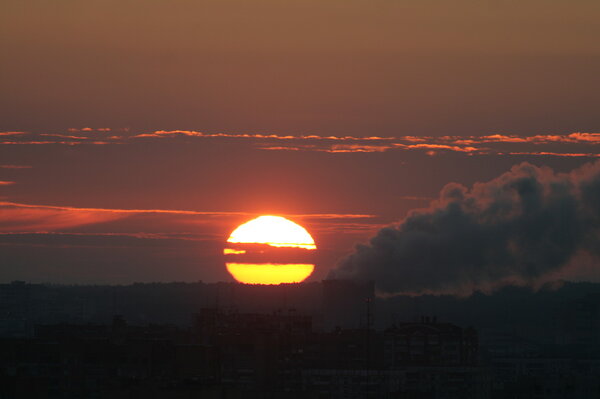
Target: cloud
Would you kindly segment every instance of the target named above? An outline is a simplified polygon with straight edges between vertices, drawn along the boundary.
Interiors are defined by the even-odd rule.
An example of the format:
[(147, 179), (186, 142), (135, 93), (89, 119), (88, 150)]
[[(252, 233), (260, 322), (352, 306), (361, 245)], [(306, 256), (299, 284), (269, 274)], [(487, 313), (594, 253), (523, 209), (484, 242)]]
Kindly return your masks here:
[(40, 134), (40, 136), (51, 137), (64, 138), (68, 139), (81, 140), (89, 140), (92, 138), (85, 136), (76, 136), (72, 135), (56, 134)]
[(34, 206), (9, 202), (0, 202), (0, 231), (4, 232), (35, 231), (47, 231), (105, 222), (114, 220), (124, 217), (116, 213), (97, 210), (60, 207)]
[(16, 136), (28, 134), (26, 132), (18, 131), (6, 131), (4, 132), (0, 132), (0, 136)]
[(117, 144), (114, 142), (94, 140), (96, 141), (72, 141), (62, 140), (58, 141), (42, 140), (35, 140), (33, 141), (0, 141), (0, 145), (68, 145), (70, 146), (86, 144), (87, 145), (91, 144), (96, 145), (100, 145)]
[(323, 150), (326, 152), (335, 153), (348, 153), (364, 152), (368, 153), (373, 152), (384, 152), (394, 147), (389, 145), (371, 145), (343, 144), (339, 144), (337, 145), (332, 145), (331, 148)]
[(456, 136), (443, 136), (439, 138), (440, 140), (450, 142), (457, 144), (470, 144), (493, 143), (565, 143), (600, 143), (600, 133), (585, 133), (578, 132), (564, 135), (534, 135), (530, 136), (497, 134), (480, 136), (470, 136), (466, 137)]
[(206, 133), (198, 131), (188, 130), (174, 130), (168, 131), (161, 130), (150, 133), (144, 133), (133, 136), (133, 138), (162, 138), (176, 136), (182, 136), (208, 138), (227, 138), (260, 139), (285, 140), (316, 140), (339, 141), (380, 141), (393, 140), (393, 137), (389, 137), (369, 136), (365, 137), (343, 136), (333, 136), (303, 135), (298, 136), (290, 135), (266, 134), (244, 134), (222, 133)]
[(112, 130), (111, 128), (95, 128), (86, 127), (82, 128), (69, 128), (68, 131), (71, 132), (108, 132)]
[(452, 182), (443, 188), (438, 199), (427, 209), (413, 211), (397, 225), (382, 229), (365, 245), (358, 245), (355, 252), (343, 260), (330, 274), (330, 278), (349, 278), (374, 279), (380, 291), (387, 293), (410, 292), (414, 293), (441, 292), (467, 293), (480, 289), (492, 289), (503, 284), (532, 284), (556, 272), (563, 271), (582, 253), (592, 254), (598, 262), (600, 254), (600, 162), (586, 165), (567, 174), (555, 173), (552, 169), (524, 163), (515, 166), (508, 172), (490, 181), (476, 184), (469, 188)]
[(0, 202), (0, 231), (7, 232), (28, 232), (53, 231), (114, 221), (138, 215), (160, 214), (166, 215), (203, 216), (236, 215), (241, 214), (234, 212), (203, 212), (179, 210), (172, 210), (150, 209), (145, 210), (135, 209), (118, 209), (90, 208), (25, 204), (10, 202)]
[[(180, 210), (150, 209), (126, 209), (92, 208), (25, 204), (5, 201), (0, 201), (0, 232), (27, 232), (54, 231), (76, 227), (109, 222), (140, 215), (157, 215), (197, 217), (207, 217), (258, 216), (254, 213), (240, 212), (211, 212)], [(372, 218), (372, 215), (354, 214), (298, 214), (294, 215), (283, 215), (294, 218), (321, 220), (328, 220), (337, 219), (346, 220)]]
[[(298, 136), (271, 134), (253, 134), (207, 133), (191, 130), (176, 130), (166, 131), (162, 130), (149, 133), (144, 133), (133, 136), (133, 139), (145, 138), (149, 139), (156, 138), (163, 139), (181, 137), (198, 139), (217, 138), (245, 140), (262, 150), (277, 151), (298, 151), (340, 153), (354, 153), (400, 151), (420, 151), (428, 155), (436, 155), (447, 152), (462, 153), (468, 155), (496, 155), (500, 156), (513, 155), (540, 155), (562, 157), (586, 157), (595, 156), (596, 152), (584, 152), (579, 150), (600, 144), (600, 133), (574, 133), (562, 135), (542, 135), (526, 136), (497, 134), (480, 136), (412, 136), (408, 135), (395, 137), (367, 136), (361, 137), (339, 136), (303, 135)], [(541, 147), (555, 144), (568, 146), (564, 152), (555, 150), (539, 151)], [(520, 146), (518, 151), (513, 150), (515, 145)], [(573, 151), (573, 146), (577, 146), (577, 151)]]
[(399, 148), (412, 149), (442, 150), (447, 150), (457, 152), (472, 153), (487, 150), (486, 148), (482, 149), (475, 147), (469, 146), (463, 147), (457, 146), (453, 146), (442, 144), (413, 144), (409, 145), (401, 144), (395, 144), (395, 147)]
[(32, 168), (32, 166), (26, 165), (18, 165), (7, 164), (3, 165), (0, 165), (0, 169), (27, 169)]
[(573, 133), (568, 136), (570, 140), (572, 140), (580, 142), (587, 142), (600, 143), (600, 133)]
[(207, 241), (214, 242), (214, 239), (208, 239), (202, 235), (171, 233), (97, 233), (47, 232), (0, 232), (0, 245), (5, 246), (26, 246), (49, 247), (72, 248), (120, 248), (165, 245), (172, 246), (174, 243), (180, 245), (198, 245), (194, 243)]
[(391, 145), (368, 145), (346, 144), (337, 144), (335, 145), (320, 146), (316, 145), (297, 145), (275, 146), (259, 146), (260, 150), (283, 151), (309, 151), (316, 152), (339, 153), (363, 153), (384, 152), (395, 147)]
[[(65, 132), (54, 132), (50, 133), (36, 132), (0, 132), (0, 144), (9, 145), (50, 145), (54, 144), (63, 145), (94, 145), (119, 144), (128, 139), (127, 133), (128, 129), (117, 129), (101, 128), (97, 129), (85, 128), (80, 129), (70, 128)], [(123, 134), (121, 135), (106, 136), (106, 133), (114, 130)]]
[[(581, 132), (559, 135), (519, 135), (493, 134), (478, 136), (425, 136), (403, 135), (392, 137), (384, 137), (375, 135), (355, 136), (266, 134), (256, 133), (211, 133), (192, 130), (161, 130), (145, 133), (130, 133), (128, 129), (88, 128), (70, 128), (67, 133), (36, 133), (12, 132), (0, 132), (0, 144), (9, 145), (102, 145), (135, 143), (141, 140), (214, 140), (239, 141), (244, 144), (261, 150), (276, 151), (296, 151), (338, 153), (367, 153), (397, 151), (413, 151), (432, 156), (448, 153), (457, 153), (466, 155), (523, 156), (574, 157), (584, 158), (597, 157), (599, 153), (600, 133)], [(110, 132), (114, 133), (110, 136), (101, 133)]]
[(520, 155), (543, 156), (566, 157), (589, 158), (595, 158), (600, 157), (600, 153), (568, 153), (546, 152), (510, 152), (509, 155)]
[(11, 185), (15, 184), (15, 182), (11, 181), (0, 181), (0, 186), (4, 186)]

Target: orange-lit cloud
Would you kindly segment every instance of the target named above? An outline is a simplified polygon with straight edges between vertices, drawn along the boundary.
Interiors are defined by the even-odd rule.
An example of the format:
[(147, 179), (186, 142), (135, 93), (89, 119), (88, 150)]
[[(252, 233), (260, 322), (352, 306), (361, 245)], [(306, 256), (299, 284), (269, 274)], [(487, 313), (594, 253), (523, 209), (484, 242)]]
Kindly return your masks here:
[(479, 140), (475, 139), (469, 140), (473, 143), (480, 142), (499, 142), (518, 143), (522, 143), (530, 141), (528, 137), (509, 136), (505, 135), (495, 134), (496, 135), (482, 136)]
[[(10, 202), (0, 202), (0, 206), (8, 206), (20, 208), (29, 208), (48, 209), (72, 211), (87, 211), (98, 212), (121, 213), (162, 213), (171, 214), (194, 215), (213, 215), (217, 216), (222, 215), (238, 215), (242, 216), (247, 215), (253, 215), (253, 213), (243, 212), (210, 212), (182, 210), (147, 209), (126, 209), (96, 208), (75, 207), (63, 206), (41, 205), (26, 204)], [(291, 217), (305, 217), (328, 218), (370, 218), (374, 215), (360, 214), (292, 214)]]
[(441, 150), (446, 150), (458, 152), (472, 153), (484, 150), (476, 147), (468, 146), (469, 147), (452, 146), (441, 144), (411, 144), (413, 145), (396, 144), (397, 147), (402, 148), (414, 149)]
[(393, 146), (387, 145), (363, 145), (349, 144), (351, 145), (337, 144), (339, 145), (334, 145), (329, 149), (324, 150), (331, 153), (364, 152), (383, 152), (393, 148)]
[(71, 132), (94, 132), (92, 131), (101, 132), (108, 132), (112, 130), (111, 128), (95, 128), (85, 127), (83, 128), (69, 128), (68, 131)]
[[(10, 232), (25, 231), (51, 231), (118, 220), (137, 215), (145, 215), (156, 214), (160, 215), (205, 216), (211, 217), (218, 216), (224, 217), (239, 216), (258, 216), (254, 213), (242, 212), (210, 212), (179, 210), (151, 209), (127, 209), (93, 208), (25, 204), (6, 201), (0, 201), (0, 231)], [(343, 219), (359, 219), (372, 218), (372, 215), (350, 214), (302, 214), (298, 215), (287, 215), (294, 218), (310, 218), (320, 220)]]
[(12, 181), (0, 181), (0, 186), (12, 185), (16, 183)]
[[(127, 134), (127, 129), (117, 129), (121, 135), (115, 135), (108, 137), (104, 133), (109, 132), (113, 129), (105, 128), (96, 129), (86, 128), (79, 129), (71, 128), (64, 132), (53, 132), (49, 133), (39, 132), (24, 132), (20, 131), (0, 132), (0, 144), (9, 145), (48, 145), (52, 144), (67, 145), (75, 145), (86, 144), (91, 145), (95, 144), (102, 145), (111, 143), (116, 144), (128, 139)], [(102, 135), (98, 135), (98, 133), (103, 133)]]
[[(554, 144), (577, 145), (589, 146), (600, 143), (600, 134), (592, 133), (574, 133), (566, 135), (546, 135), (524, 136), (493, 134), (485, 136), (443, 136), (437, 137), (425, 136), (421, 137), (409, 136), (401, 136), (393, 138), (378, 138), (377, 136), (361, 138), (354, 138), (338, 137), (333, 143), (330, 137), (311, 136), (291, 138), (285, 137), (290, 143), (272, 145), (256, 144), (260, 149), (275, 151), (309, 151), (338, 153), (384, 152), (394, 150), (403, 150), (422, 151), (426, 154), (432, 156), (445, 152), (456, 152), (468, 155), (489, 154), (501, 156), (516, 152), (507, 150), (501, 145), (540, 146)], [(517, 151), (524, 155), (528, 153), (536, 155), (574, 156), (586, 157), (593, 153), (578, 151), (565, 151), (564, 154), (558, 151), (532, 151)], [(255, 136), (254, 139), (267, 142), (268, 138)], [(305, 144), (306, 140), (311, 140), (311, 144)], [(346, 144), (339, 141), (352, 141)], [(356, 141), (364, 140), (362, 144)]]
[(509, 155), (524, 155), (541, 156), (545, 156), (568, 157), (572, 157), (593, 158), (600, 157), (600, 153), (567, 153), (545, 152), (510, 152)]
[(93, 210), (71, 209), (67, 208), (55, 207), (31, 206), (6, 202), (0, 202), (0, 231), (8, 232), (19, 231), (43, 231), (60, 229), (105, 222), (115, 220), (123, 216), (116, 213)]
[(410, 136), (401, 136), (402, 140), (409, 142), (423, 142), (427, 141), (427, 139), (426, 137)]
[(326, 214), (317, 213), (313, 214), (292, 214), (286, 215), (293, 218), (306, 218), (325, 219), (323, 220), (330, 219), (370, 219), (375, 217), (375, 215), (369, 214), (340, 214), (330, 213)]
[[(432, 156), (447, 153), (461, 153), (467, 155), (495, 155), (500, 156), (522, 154), (574, 157), (589, 157), (598, 152), (595, 146), (600, 144), (600, 133), (592, 133), (578, 132), (560, 135), (525, 135), (491, 134), (479, 136), (421, 136), (407, 135), (392, 137), (386, 137), (375, 135), (357, 136), (311, 135), (298, 135), (247, 133), (210, 133), (193, 130), (159, 130), (147, 133), (129, 134), (127, 129), (114, 129), (70, 128), (69, 134), (53, 133), (28, 133), (25, 139), (21, 135), (25, 132), (2, 132), (7, 138), (0, 137), (0, 144), (11, 145), (44, 145), (55, 144), (72, 146), (81, 145), (102, 145), (134, 143), (139, 140), (163, 140), (183, 138), (194, 140), (214, 139), (233, 140), (242, 140), (245, 144), (261, 150), (276, 151), (295, 151), (337, 153), (371, 153), (393, 151), (415, 151)], [(112, 136), (93, 137), (94, 133), (109, 131), (115, 132)], [(556, 148), (559, 144), (564, 147)]]
[(479, 143), (488, 143), (492, 142), (499, 143), (593, 143), (591, 144), (600, 143), (600, 133), (570, 133), (572, 134), (560, 135), (537, 135), (529, 136), (507, 135), (497, 134), (478, 137), (470, 137), (467, 139), (463, 139), (456, 137), (451, 137), (447, 136), (442, 138), (448, 141), (456, 143), (468, 143), (472, 144)]
[(302, 135), (298, 136), (289, 135), (267, 134), (243, 134), (221, 133), (206, 133), (198, 131), (184, 130), (176, 130), (168, 131), (161, 130), (153, 132), (135, 135), (134, 138), (165, 137), (181, 135), (184, 136), (208, 138), (233, 138), (256, 139), (294, 140), (318, 140), (341, 141), (369, 141), (394, 140), (394, 137), (389, 137), (369, 136), (365, 137), (343, 136)]
[(298, 145), (276, 146), (259, 146), (260, 150), (281, 151), (306, 151), (334, 153), (363, 153), (384, 152), (395, 147), (391, 145), (366, 145), (344, 144), (337, 144), (335, 145), (326, 145), (322, 146), (314, 145)]
[(263, 150), (284, 151), (302, 151), (307, 149), (306, 147), (294, 146), (262, 146), (259, 148)]
[(453, 152), (470, 153), (474, 153), (488, 150), (484, 148), (452, 146), (444, 144), (415, 144), (391, 143), (390, 144), (374, 145), (341, 144), (317, 146), (316, 145), (290, 146), (273, 146), (259, 147), (264, 150), (311, 151), (334, 153), (364, 153), (385, 152), (391, 150), (429, 150), (433, 149)]
[(92, 139), (90, 137), (82, 136), (67, 135), (61, 134), (40, 134), (41, 136), (52, 137), (62, 138), (78, 140), (88, 140)]
[(600, 133), (573, 133), (567, 136), (570, 137), (568, 138), (581, 142), (587, 142), (600, 143)]

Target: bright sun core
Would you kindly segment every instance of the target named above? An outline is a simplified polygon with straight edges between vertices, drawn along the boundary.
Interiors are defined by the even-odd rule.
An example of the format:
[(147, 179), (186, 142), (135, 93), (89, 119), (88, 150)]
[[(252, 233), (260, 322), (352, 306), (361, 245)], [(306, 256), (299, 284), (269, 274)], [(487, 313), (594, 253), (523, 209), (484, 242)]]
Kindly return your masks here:
[(309, 249), (316, 249), (315, 242), (309, 233), (301, 226), (283, 217), (266, 215), (259, 217), (241, 225), (232, 232), (227, 242), (232, 243), (254, 243), (267, 244), (276, 247), (293, 247)]
[[(245, 244), (242, 248), (232, 245), (223, 252), (227, 260), (226, 265), (228, 272), (239, 282), (249, 284), (270, 284), (297, 283), (303, 281), (311, 275), (314, 269), (314, 264), (297, 262), (295, 258), (289, 258), (290, 254), (285, 255), (284, 259), (290, 263), (268, 262), (276, 258), (281, 261), (281, 255), (285, 248), (296, 251), (305, 252), (313, 252), (316, 248), (315, 242), (309, 233), (301, 226), (283, 217), (266, 215), (249, 221), (236, 228), (231, 234), (227, 241), (230, 244)], [(258, 245), (266, 245), (274, 248), (265, 252), (264, 248)], [(256, 263), (256, 253), (260, 254), (261, 263)], [(258, 244), (256, 248), (252, 244)], [(300, 253), (296, 252), (296, 256)]]

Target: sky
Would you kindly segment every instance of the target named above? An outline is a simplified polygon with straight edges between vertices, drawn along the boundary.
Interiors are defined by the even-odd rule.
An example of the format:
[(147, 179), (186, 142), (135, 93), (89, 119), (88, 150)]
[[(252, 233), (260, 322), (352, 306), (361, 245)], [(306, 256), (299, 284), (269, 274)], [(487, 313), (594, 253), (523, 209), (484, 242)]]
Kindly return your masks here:
[[(102, 284), (142, 281), (232, 281), (223, 266), (222, 248), (228, 235), (238, 224), (262, 214), (285, 215), (311, 231), (320, 250), (314, 280), (322, 279), (361, 243), (367, 243), (382, 227), (405, 220), (412, 209), (433, 209), (450, 182), (466, 186), (493, 181), (523, 162), (566, 174), (600, 158), (600, 79), (599, 2), (583, 0), (508, 1), (498, 2), (466, 1), (337, 0), (101, 1), (4, 0), (0, 4), (0, 257), (0, 281), (23, 280), (37, 282)], [(600, 276), (592, 266), (570, 277), (593, 280)]]

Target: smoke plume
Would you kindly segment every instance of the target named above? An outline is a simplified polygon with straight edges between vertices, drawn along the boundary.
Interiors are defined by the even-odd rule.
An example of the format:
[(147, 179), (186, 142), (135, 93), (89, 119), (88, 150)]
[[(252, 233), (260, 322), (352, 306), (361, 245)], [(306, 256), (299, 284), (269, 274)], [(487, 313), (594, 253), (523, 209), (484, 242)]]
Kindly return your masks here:
[(556, 173), (548, 167), (539, 167), (526, 163), (513, 166), (511, 170), (488, 182), (475, 184), (470, 188), (454, 183), (447, 184), (441, 191), (439, 199), (433, 201), (428, 209), (413, 211), (397, 225), (384, 228), (373, 237), (368, 245), (357, 245), (355, 252), (343, 260), (330, 274), (329, 278), (348, 278), (373, 279), (382, 293), (467, 292), (479, 289), (485, 290), (509, 283), (529, 284), (566, 267), (579, 253), (591, 254), (597, 260), (600, 254), (600, 162), (585, 165), (568, 173)]

